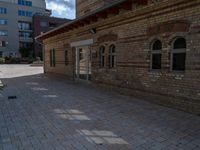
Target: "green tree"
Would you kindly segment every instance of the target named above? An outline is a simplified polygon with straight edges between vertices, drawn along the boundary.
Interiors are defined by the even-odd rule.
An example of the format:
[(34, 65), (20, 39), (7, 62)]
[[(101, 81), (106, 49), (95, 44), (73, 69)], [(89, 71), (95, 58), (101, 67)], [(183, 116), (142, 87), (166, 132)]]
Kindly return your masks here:
[(25, 57), (29, 57), (30, 53), (29, 49), (27, 48), (20, 48), (19, 51), (22, 57), (24, 58)]

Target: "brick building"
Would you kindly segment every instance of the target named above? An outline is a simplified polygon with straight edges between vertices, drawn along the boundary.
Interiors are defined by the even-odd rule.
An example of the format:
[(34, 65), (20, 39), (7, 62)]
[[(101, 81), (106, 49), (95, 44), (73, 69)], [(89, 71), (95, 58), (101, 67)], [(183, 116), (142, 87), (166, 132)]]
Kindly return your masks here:
[(91, 1), (81, 0), (77, 0), (77, 19), (63, 25), (42, 35), (38, 36), (38, 40), (42, 40), (44, 44), (45, 54), (45, 73), (52, 73), (61, 74), (69, 79), (78, 80), (89, 80), (98, 85), (134, 95), (156, 103), (194, 113), (200, 114), (200, 20), (200, 0), (118, 0), (114, 1), (102, 0)]
[[(69, 19), (65, 19), (53, 17), (47, 16), (49, 15), (35, 14), (33, 17), (33, 37), (36, 37), (42, 33), (44, 33), (65, 23), (70, 21)], [(42, 57), (42, 45), (39, 43), (34, 41), (33, 48), (34, 46), (34, 52), (35, 56), (43, 58)]]

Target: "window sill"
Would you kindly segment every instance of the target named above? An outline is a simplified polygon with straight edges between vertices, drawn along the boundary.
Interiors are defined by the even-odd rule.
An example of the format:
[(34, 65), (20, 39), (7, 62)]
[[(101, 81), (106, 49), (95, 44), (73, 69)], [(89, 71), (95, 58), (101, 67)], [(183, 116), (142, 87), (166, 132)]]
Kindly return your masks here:
[(151, 69), (150, 72), (154, 73), (158, 73), (161, 72), (161, 69)]
[(162, 70), (151, 70), (147, 73), (150, 75), (155, 76), (160, 76), (164, 75), (170, 77), (174, 77), (178, 79), (181, 78), (183, 78), (185, 74), (185, 71), (176, 71), (166, 72), (162, 72)]
[(162, 70), (160, 69), (153, 69), (149, 71), (149, 74), (156, 75), (158, 75), (156, 74), (160, 75), (162, 74)]
[(185, 71), (172, 71), (168, 73), (167, 76), (171, 77), (175, 77), (173, 78), (177, 80), (182, 80), (182, 79), (185, 75)]
[(102, 67), (100, 68), (97, 69), (99, 70), (106, 70), (106, 68)]
[(112, 72), (116, 72), (118, 70), (115, 68), (108, 68), (107, 70)]
[(117, 69), (118, 68), (98, 68), (99, 71), (108, 71), (106, 72), (113, 71), (114, 72), (115, 71), (116, 73)]
[(170, 74), (179, 75), (184, 75), (185, 73), (185, 71), (171, 71)]

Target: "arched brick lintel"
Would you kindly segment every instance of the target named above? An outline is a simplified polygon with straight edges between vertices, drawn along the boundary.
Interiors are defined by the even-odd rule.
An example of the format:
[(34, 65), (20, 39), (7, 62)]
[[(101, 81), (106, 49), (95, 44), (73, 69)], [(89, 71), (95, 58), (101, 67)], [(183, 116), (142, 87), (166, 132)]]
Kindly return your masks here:
[(164, 33), (169, 33), (184, 32), (189, 32), (190, 25), (189, 21), (185, 20), (173, 20), (175, 21), (164, 22), (148, 28), (147, 31), (147, 35), (149, 36), (153, 36)]

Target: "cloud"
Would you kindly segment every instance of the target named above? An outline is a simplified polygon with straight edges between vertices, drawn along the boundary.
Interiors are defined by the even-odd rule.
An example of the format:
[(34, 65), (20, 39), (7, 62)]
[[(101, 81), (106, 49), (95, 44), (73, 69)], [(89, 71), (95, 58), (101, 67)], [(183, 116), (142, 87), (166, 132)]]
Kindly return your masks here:
[(64, 18), (74, 19), (75, 17), (75, 0), (46, 0), (47, 8), (48, 9), (52, 10), (53, 16)]

